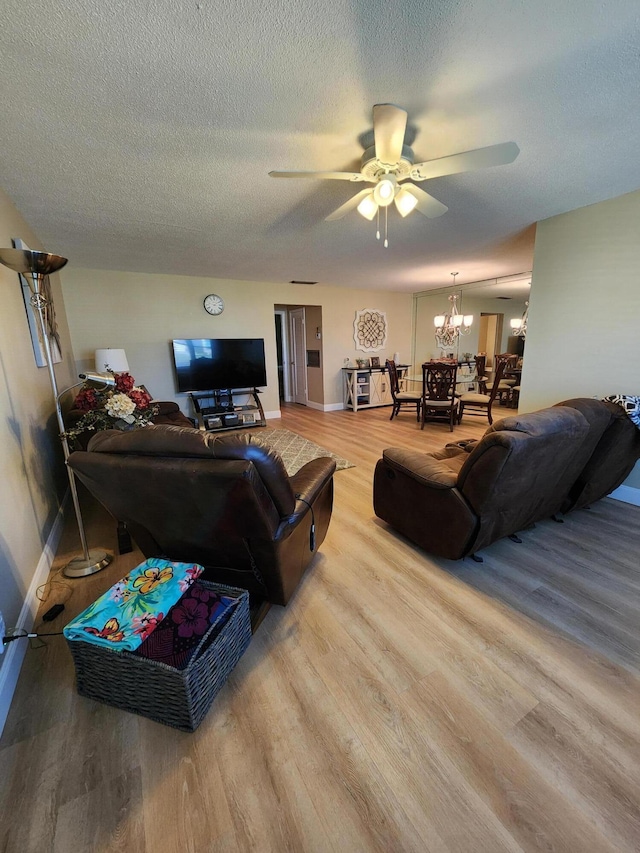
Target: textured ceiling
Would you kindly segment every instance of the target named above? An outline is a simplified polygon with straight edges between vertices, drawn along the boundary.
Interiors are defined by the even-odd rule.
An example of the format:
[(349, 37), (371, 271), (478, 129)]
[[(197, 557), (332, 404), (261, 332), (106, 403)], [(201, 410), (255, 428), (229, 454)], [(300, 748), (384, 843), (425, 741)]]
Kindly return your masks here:
[[(4, 0), (0, 45), (0, 182), (49, 250), (66, 255), (75, 266), (272, 281), (312, 280), (327, 284), (415, 291), (448, 284), (451, 270), (459, 270), (458, 283), (516, 273), (531, 268), (535, 221), (639, 188), (640, 4), (635, 0), (423, 1), (327, 0), (317, 3), (292, 0), (144, 0)], [(415, 211), (405, 221), (391, 210), (389, 250), (375, 242), (375, 225), (353, 212), (339, 222), (325, 223), (324, 218), (363, 186), (346, 182), (273, 180), (268, 170), (357, 170), (374, 103), (395, 102), (409, 111), (409, 140), (419, 161), (512, 140), (522, 149), (514, 164), (435, 179), (420, 185), (450, 208), (440, 219), (428, 220)]]

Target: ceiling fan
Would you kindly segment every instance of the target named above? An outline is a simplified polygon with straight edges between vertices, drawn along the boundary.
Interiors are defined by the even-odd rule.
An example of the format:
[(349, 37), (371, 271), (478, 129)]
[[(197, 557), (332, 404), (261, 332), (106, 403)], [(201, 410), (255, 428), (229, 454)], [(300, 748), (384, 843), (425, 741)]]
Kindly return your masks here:
[[(323, 171), (315, 172), (269, 172), (270, 177), (342, 180), (374, 184), (362, 190), (326, 217), (326, 221), (338, 220), (355, 208), (364, 217), (371, 220), (383, 209), (385, 214), (385, 232), (387, 210), (392, 201), (403, 218), (415, 209), (428, 218), (435, 218), (444, 214), (449, 208), (410, 181), (420, 182), (430, 179), (492, 166), (504, 165), (513, 162), (519, 154), (519, 149), (515, 142), (507, 142), (415, 164), (413, 150), (404, 143), (407, 121), (407, 111), (392, 104), (378, 104), (373, 107), (374, 145), (366, 149), (362, 157), (360, 172)], [(388, 246), (386, 235), (384, 245)]]

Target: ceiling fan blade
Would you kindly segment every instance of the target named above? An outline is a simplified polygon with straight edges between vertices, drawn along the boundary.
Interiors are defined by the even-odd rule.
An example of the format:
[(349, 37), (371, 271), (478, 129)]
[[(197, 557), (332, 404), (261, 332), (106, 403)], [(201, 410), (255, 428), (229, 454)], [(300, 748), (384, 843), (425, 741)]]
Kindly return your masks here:
[(368, 178), (361, 173), (357, 172), (324, 171), (322, 172), (289, 172), (269, 171), (269, 176), (277, 178), (296, 178), (321, 179), (346, 180), (356, 182), (365, 182), (363, 181), (375, 182), (375, 179)]
[(355, 209), (365, 196), (369, 195), (373, 191), (370, 189), (366, 189), (361, 191), (354, 196), (328, 216), (325, 217), (325, 221), (332, 221), (340, 219), (352, 210)]
[(419, 187), (409, 183), (403, 183), (401, 187), (415, 197), (418, 202), (415, 209), (428, 218), (436, 218), (442, 215), (448, 211), (448, 207), (427, 193)]
[(402, 154), (407, 121), (407, 112), (392, 104), (378, 104), (373, 106), (373, 122), (376, 158), (385, 164), (394, 165), (398, 163)]
[(456, 154), (412, 165), (409, 177), (413, 180), (419, 181), (444, 176), (495, 166), (508, 164), (514, 161), (520, 152), (516, 142), (507, 142)]

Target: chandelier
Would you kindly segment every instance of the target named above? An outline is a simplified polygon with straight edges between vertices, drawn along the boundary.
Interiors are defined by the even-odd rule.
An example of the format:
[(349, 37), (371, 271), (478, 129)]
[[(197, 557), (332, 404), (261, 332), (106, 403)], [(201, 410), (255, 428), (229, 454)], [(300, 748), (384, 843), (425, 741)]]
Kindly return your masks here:
[[(434, 318), (436, 345), (441, 349), (450, 349), (454, 347), (461, 335), (466, 335), (470, 333), (473, 320), (473, 315), (464, 315), (459, 312), (457, 304), (458, 294), (453, 294), (448, 297), (451, 307), (450, 311), (445, 315), (436, 315)], [(458, 273), (452, 273), (454, 288)]]
[(521, 318), (514, 318), (510, 320), (511, 332), (512, 336), (519, 336), (525, 339), (526, 335), (528, 322), (528, 316), (529, 302), (525, 301), (525, 309)]

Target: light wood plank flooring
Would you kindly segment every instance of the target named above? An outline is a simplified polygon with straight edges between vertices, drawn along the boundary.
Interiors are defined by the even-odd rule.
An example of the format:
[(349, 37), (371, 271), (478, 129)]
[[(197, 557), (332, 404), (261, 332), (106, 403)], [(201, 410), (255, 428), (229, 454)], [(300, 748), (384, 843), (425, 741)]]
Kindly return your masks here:
[[(62, 638), (50, 638), (42, 648), (29, 649), (0, 747), (0, 849), (6, 853), (117, 851), (144, 853), (274, 852), (495, 853), (502, 851), (636, 851), (640, 849), (640, 571), (640, 509), (608, 499), (568, 517), (562, 526), (547, 520), (523, 535), (523, 545), (504, 540), (483, 551), (484, 565), (435, 559), (412, 545), (373, 517), (371, 491), (373, 469), (383, 447), (397, 445), (432, 450), (452, 439), (447, 426), (428, 423), (422, 433), (408, 412), (389, 423), (389, 409), (324, 413), (293, 405), (268, 426), (290, 428), (353, 461), (357, 467), (337, 473), (334, 514), (327, 539), (288, 608), (272, 608), (199, 730), (188, 735), (76, 696), (71, 658)], [(50, 626), (56, 630), (141, 559), (136, 552), (120, 557), (102, 574), (53, 587), (42, 609), (67, 598), (65, 614)], [(116, 548), (114, 523), (84, 495), (91, 544)], [(72, 522), (57, 553), (56, 570), (76, 549)], [(479, 437), (487, 423), (469, 418), (453, 438)]]

